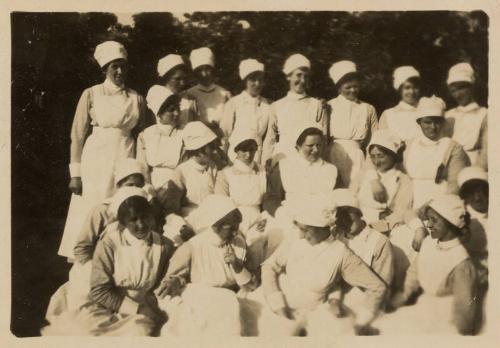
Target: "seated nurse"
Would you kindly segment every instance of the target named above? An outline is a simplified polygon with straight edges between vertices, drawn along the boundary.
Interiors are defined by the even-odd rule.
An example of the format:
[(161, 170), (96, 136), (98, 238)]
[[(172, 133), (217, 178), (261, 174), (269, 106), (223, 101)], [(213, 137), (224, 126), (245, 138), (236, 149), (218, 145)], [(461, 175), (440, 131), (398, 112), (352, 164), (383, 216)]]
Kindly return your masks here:
[(378, 323), (382, 334), (454, 334), (471, 335), (477, 331), (476, 323), (477, 291), (477, 274), (474, 265), (460, 239), (463, 235), (470, 221), (470, 216), (466, 212), (464, 203), (457, 195), (442, 195), (431, 201), (425, 211), (427, 222), (427, 227), (430, 231), (430, 235), (423, 242), (419, 252), (407, 272), (403, 291), (396, 293), (391, 300), (392, 307), (397, 308), (404, 306), (413, 297), (423, 290), (423, 294), (418, 298), (416, 304), (398, 309), (397, 311), (381, 318)]
[[(241, 300), (247, 335), (272, 336), (296, 335), (301, 331), (309, 336), (323, 335), (328, 336), (345, 333), (367, 334), (370, 323), (374, 320), (385, 295), (386, 288), (382, 280), (374, 274), (364, 262), (344, 244), (333, 237), (330, 228), (334, 214), (330, 205), (316, 204), (303, 204), (301, 211), (294, 217), (294, 222), (299, 230), (299, 238), (285, 240), (273, 254), (262, 264), (262, 286)], [(343, 282), (363, 289), (365, 296), (362, 308), (354, 318), (354, 328), (350, 317), (342, 320), (336, 316), (340, 314), (338, 298), (330, 296)]]

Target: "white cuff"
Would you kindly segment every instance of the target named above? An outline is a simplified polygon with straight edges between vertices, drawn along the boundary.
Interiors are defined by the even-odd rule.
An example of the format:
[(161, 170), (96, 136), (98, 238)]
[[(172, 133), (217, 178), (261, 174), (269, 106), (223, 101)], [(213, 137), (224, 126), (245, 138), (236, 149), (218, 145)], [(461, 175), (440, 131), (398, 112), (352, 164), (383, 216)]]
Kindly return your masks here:
[(286, 307), (285, 299), (283, 294), (281, 291), (277, 291), (267, 296), (266, 297), (267, 302), (272, 310), (274, 311)]
[(239, 286), (242, 286), (246, 284), (250, 281), (252, 277), (249, 271), (244, 268), (243, 268), (240, 273), (237, 273), (232, 269), (234, 277), (236, 281)]
[(419, 228), (423, 228), (425, 227), (422, 221), (418, 218), (414, 218), (408, 223), (408, 227), (409, 227), (411, 231), (415, 231)]
[(374, 313), (363, 307), (361, 308), (360, 308), (356, 311), (356, 315), (355, 324), (362, 326), (364, 326), (368, 324), (374, 319), (375, 315)]
[(124, 297), (124, 298), (121, 305), (120, 304), (119, 312), (122, 313), (131, 315), (136, 314), (137, 314), (139, 303), (138, 303), (127, 297)]
[(79, 163), (70, 163), (69, 166), (70, 176), (71, 178), (76, 177), (81, 177), (81, 164)]

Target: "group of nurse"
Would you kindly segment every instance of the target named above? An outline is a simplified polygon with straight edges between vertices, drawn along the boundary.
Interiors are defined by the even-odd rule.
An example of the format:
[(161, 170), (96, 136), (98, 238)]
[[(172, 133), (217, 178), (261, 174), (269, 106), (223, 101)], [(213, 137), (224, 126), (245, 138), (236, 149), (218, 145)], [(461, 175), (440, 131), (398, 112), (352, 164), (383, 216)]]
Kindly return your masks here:
[(191, 51), (190, 65), (198, 84), (186, 90), (188, 67), (180, 55), (168, 54), (157, 63), (158, 83), (150, 88), (145, 98), (126, 86), (127, 53), (123, 45), (113, 40), (97, 45), (94, 56), (105, 77), (104, 82), (86, 89), (78, 103), (71, 133), (70, 189), (72, 196), (59, 253), (73, 263), (68, 280), (51, 296), (43, 335), (149, 335), (173, 336), (210, 334), (239, 336), (434, 333), (476, 334), (485, 330), (484, 302), (487, 286), (488, 246), (487, 110), (474, 102), (474, 71), (468, 62), (451, 66), (446, 83), (457, 107), (447, 111), (444, 101), (436, 96), (422, 98), (420, 73), (412, 66), (395, 68), (393, 80), (401, 101), (378, 118), (375, 107), (358, 99), (362, 80), (355, 63), (345, 60), (334, 63), (328, 71), (339, 95), (326, 103), (308, 95), (311, 64), (305, 56), (296, 53), (285, 60), (283, 71), (290, 85), (286, 96), (271, 104), (261, 93), (265, 82), (265, 66), (254, 58), (241, 61), (238, 72), (245, 89), (236, 97), (215, 83), (215, 57), (208, 47)]

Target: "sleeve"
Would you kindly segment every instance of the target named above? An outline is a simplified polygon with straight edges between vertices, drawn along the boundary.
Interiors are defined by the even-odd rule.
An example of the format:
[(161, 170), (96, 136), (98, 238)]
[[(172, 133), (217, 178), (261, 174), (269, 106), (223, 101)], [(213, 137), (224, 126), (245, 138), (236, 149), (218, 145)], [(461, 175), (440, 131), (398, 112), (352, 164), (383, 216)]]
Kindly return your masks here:
[(372, 267), (373, 269), (385, 283), (388, 289), (391, 286), (394, 274), (394, 260), (393, 255), (392, 246), (388, 238), (381, 238), (378, 243), (376, 251), (375, 256), (372, 262)]
[(386, 109), (382, 114), (379, 120), (379, 129), (387, 129), (388, 127), (387, 116), (388, 118), (388, 112)]
[(216, 178), (214, 190), (214, 193), (219, 195), (230, 196), (229, 185), (226, 175), (224, 171), (219, 171)]
[(167, 215), (172, 213), (180, 215), (180, 212), (182, 204), (182, 200), (186, 192), (181, 170), (180, 171), (179, 167), (174, 170), (171, 180), (167, 182), (166, 186), (160, 187), (157, 191), (157, 196), (160, 204), (166, 216)]
[(146, 146), (144, 138), (144, 131), (139, 134), (139, 135), (137, 139), (136, 152), (136, 158), (138, 162), (140, 162), (143, 167), (147, 169), (146, 178), (145, 178), (147, 183), (151, 183), (151, 169), (147, 162), (146, 153)]
[(188, 113), (188, 122), (195, 121), (200, 119), (200, 113), (197, 102), (195, 98), (191, 96), (188, 97), (190, 97), (189, 102), (190, 103)]
[(474, 334), (477, 305), (477, 277), (475, 268), (469, 258), (455, 267), (448, 279), (453, 291), (453, 320), (459, 332), (463, 335), (469, 335)]
[(413, 189), (411, 181), (408, 177), (404, 176), (400, 176), (400, 184), (397, 192), (391, 205), (392, 213), (385, 218), (389, 226), (391, 230), (398, 224), (404, 223), (404, 217), (407, 211), (411, 210), (413, 205)]
[(173, 255), (175, 248), (172, 242), (167, 238), (162, 235), (160, 235), (161, 242), (162, 246), (162, 251), (158, 268), (157, 279), (154, 289), (158, 287), (162, 279), (164, 278), (169, 267), (169, 263)]
[(356, 321), (361, 325), (369, 323), (375, 316), (380, 308), (386, 292), (386, 287), (383, 282), (362, 260), (349, 249), (345, 247), (345, 249), (341, 265), (341, 276), (349, 285), (361, 288), (365, 294), (364, 310), (359, 312)]
[(277, 138), (278, 136), (277, 118), (275, 110), (275, 104), (271, 104), (271, 112), (269, 118), (267, 129), (263, 142), (262, 162), (262, 166), (265, 167), (266, 162), (272, 158), (274, 147), (278, 140)]
[(367, 136), (363, 141), (363, 147), (366, 148), (370, 142), (371, 138), (373, 134), (379, 127), (378, 118), (377, 113), (375, 109), (372, 105), (369, 105), (368, 132)]
[(268, 179), (266, 184), (267, 188), (262, 200), (263, 209), (273, 216), (278, 208), (281, 206), (281, 202), (285, 199), (285, 191), (282, 184), (280, 172), (280, 166), (278, 162), (273, 169)]
[(137, 95), (138, 100), (139, 116), (138, 123), (131, 132), (132, 136), (135, 138), (146, 128), (154, 123), (154, 116), (150, 110), (148, 109), (146, 101), (142, 95)]
[(220, 127), (223, 132), (224, 137), (226, 141), (231, 135), (233, 130), (235, 118), (235, 107), (233, 99), (231, 99), (226, 103), (224, 104), (223, 108), (222, 119), (221, 117)]
[(321, 100), (320, 100), (318, 104), (318, 111), (319, 126), (325, 136), (329, 135), (329, 114), (328, 109), (325, 102)]
[(121, 312), (129, 314), (133, 314), (137, 312), (139, 304), (131, 299), (126, 297), (120, 292), (113, 279), (114, 267), (114, 253), (115, 247), (114, 243), (107, 239), (103, 239), (98, 242), (92, 264), (90, 284), (91, 289), (89, 295), (90, 300), (100, 304), (110, 310), (116, 312)]
[(460, 144), (455, 143), (451, 152), (448, 164), (447, 173), (448, 193), (454, 194), (458, 194), (458, 185), (457, 178), (460, 171), (464, 168), (470, 165), (470, 161), (467, 155)]
[(91, 89), (87, 88), (82, 94), (78, 103), (74, 117), (71, 132), (70, 159), (70, 173), (71, 177), (80, 177), (80, 166), (82, 153), (84, 144), (89, 132), (91, 121), (90, 113), (91, 103)]
[(478, 157), (476, 163), (476, 165), (482, 168), (486, 171), (488, 171), (488, 129), (487, 114), (484, 119), (481, 127), (480, 136), (480, 147)]
[(104, 230), (106, 226), (106, 217), (108, 206), (103, 204), (101, 204), (94, 207), (90, 212), (86, 219), (78, 236), (74, 249), (74, 255), (77, 261), (82, 264), (92, 260), (97, 241)]
[(420, 289), (420, 284), (418, 280), (418, 260), (419, 256), (417, 255), (413, 260), (407, 270), (403, 290), (403, 296), (405, 300), (407, 300)]
[(184, 278), (189, 277), (190, 270), (193, 250), (191, 243), (183, 243), (174, 253), (170, 261), (168, 269), (165, 276), (166, 279), (173, 277), (180, 277)]
[(262, 264), (262, 288), (265, 299), (273, 311), (286, 306), (285, 298), (279, 286), (278, 279), (279, 275), (285, 270), (291, 245), (290, 241), (288, 240), (279, 246), (277, 250)]

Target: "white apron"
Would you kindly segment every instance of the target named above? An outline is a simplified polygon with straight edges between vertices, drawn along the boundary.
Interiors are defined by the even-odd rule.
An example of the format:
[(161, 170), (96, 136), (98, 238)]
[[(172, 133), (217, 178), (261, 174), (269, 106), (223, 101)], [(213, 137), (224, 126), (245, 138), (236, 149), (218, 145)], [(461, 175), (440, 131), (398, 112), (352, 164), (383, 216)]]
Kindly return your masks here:
[(436, 142), (431, 141), (423, 136), (414, 139), (406, 151), (405, 156), (405, 166), (408, 174), (412, 180), (413, 186), (413, 206), (416, 210), (431, 199), (446, 193), (448, 183), (444, 180), (438, 184), (435, 181), (438, 169), (444, 158), (449, 148), (451, 139), (447, 138), (442, 138)]
[(116, 162), (122, 159), (135, 156), (135, 142), (130, 136), (130, 131), (138, 123), (139, 115), (137, 99), (125, 94), (105, 95), (99, 89), (104, 86), (98, 85), (93, 88), (92, 99), (95, 125), (92, 129), (92, 133), (87, 139), (84, 145), (81, 160), (82, 196), (73, 194), (69, 207), (67, 220), (58, 254), (73, 259), (73, 249), (78, 234), (87, 215), (91, 208), (113, 194), (115, 190), (114, 179), (114, 171)]
[(330, 146), (328, 157), (329, 161), (337, 166), (339, 173), (341, 179), (344, 187), (351, 189), (352, 191), (356, 191), (359, 184), (359, 177), (365, 158), (358, 141), (345, 139), (335, 139), (333, 143)]

